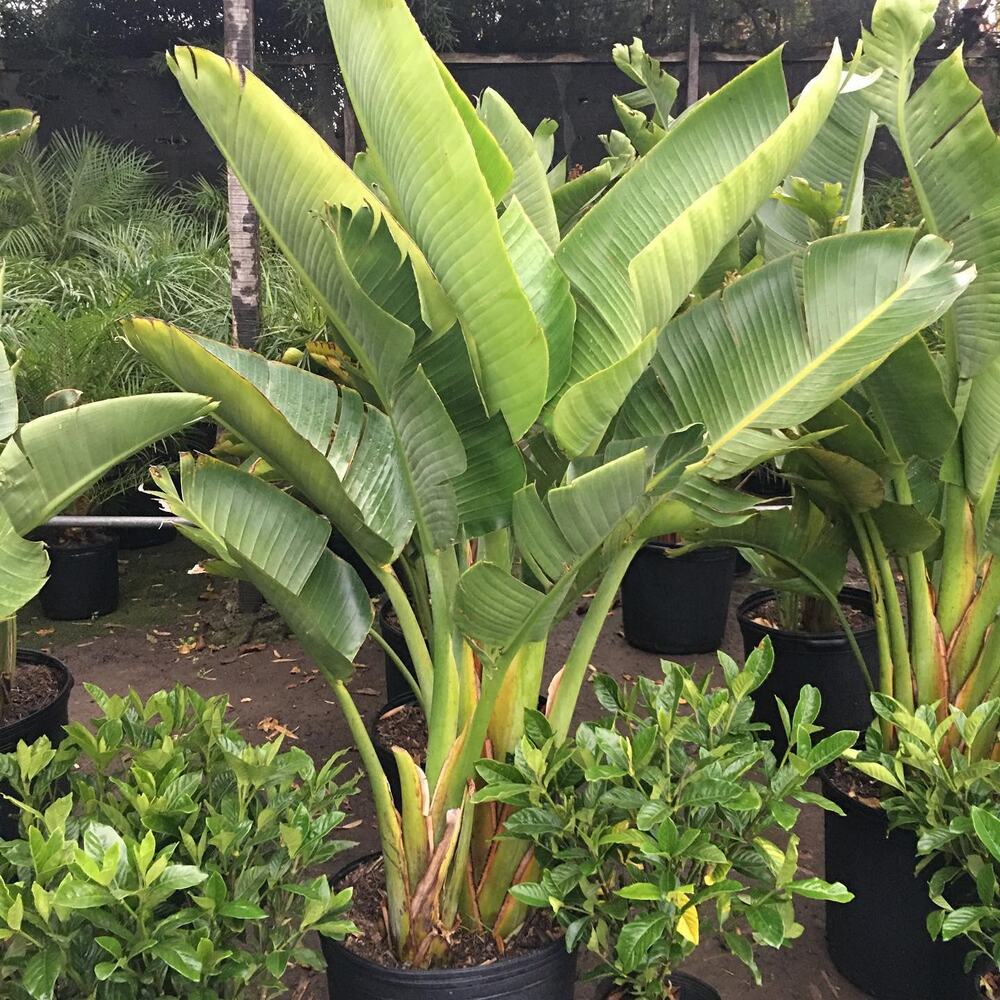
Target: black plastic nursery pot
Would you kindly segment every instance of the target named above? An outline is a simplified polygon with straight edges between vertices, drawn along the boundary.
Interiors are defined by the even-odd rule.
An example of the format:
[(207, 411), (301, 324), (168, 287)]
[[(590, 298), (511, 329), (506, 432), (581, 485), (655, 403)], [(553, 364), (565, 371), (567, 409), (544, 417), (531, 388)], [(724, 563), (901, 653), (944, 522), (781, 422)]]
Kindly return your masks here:
[[(677, 992), (678, 1000), (721, 1000), (720, 994), (713, 988), (695, 977), (679, 972), (673, 972), (670, 977), (670, 982)], [(620, 1000), (628, 1000), (627, 996), (620, 996), (612, 984), (604, 993), (602, 1000)]]
[(105, 538), (94, 543), (77, 545), (49, 544), (50, 570), (49, 577), (40, 594), (42, 608), (46, 617), (53, 620), (82, 620), (116, 611), (119, 601), (118, 547), (113, 539)]
[(849, 904), (826, 904), (826, 934), (829, 954), (835, 967), (847, 979), (875, 1000), (981, 1000), (979, 974), (965, 973), (962, 966), (969, 947), (960, 939), (945, 943), (931, 940), (925, 922), (934, 908), (928, 896), (928, 871), (915, 875), (916, 837), (902, 829), (889, 832), (886, 814), (845, 794), (826, 772), (822, 776), (824, 794), (844, 810), (844, 818), (825, 812), (825, 879), (845, 883), (856, 896)]
[[(563, 940), (556, 940), (534, 952), (500, 959), (489, 964), (449, 969), (420, 970), (382, 966), (353, 952), (344, 944), (321, 937), (322, 950), (327, 963), (327, 978), (331, 1000), (573, 1000), (576, 977), (576, 954), (567, 953)], [(337, 873), (331, 882), (334, 887), (340, 884), (354, 868), (373, 859), (369, 855)], [(700, 1000), (695, 994), (690, 1000)]]
[[(797, 703), (802, 686), (810, 683), (821, 692), (822, 705), (817, 724), (832, 732), (846, 729), (864, 732), (873, 720), (869, 691), (856, 658), (843, 632), (817, 634), (773, 628), (755, 620), (759, 610), (777, 595), (771, 590), (754, 593), (738, 606), (737, 616), (747, 655), (767, 637), (771, 640), (775, 655), (774, 667), (767, 680), (753, 695), (755, 706), (754, 720), (769, 725), (779, 754), (785, 751), (786, 737), (775, 699), (780, 699), (791, 711)], [(854, 635), (872, 677), (878, 677), (878, 653), (876, 632), (873, 624), (867, 628), (855, 630)], [(857, 588), (845, 588), (840, 595), (841, 604), (872, 615), (871, 593)]]
[(356, 551), (338, 531), (332, 531), (327, 547), (336, 555), (351, 565), (358, 574), (370, 597), (378, 597), (384, 592), (380, 582), (368, 566)]
[[(62, 661), (45, 653), (24, 649), (17, 649), (17, 666), (37, 665), (47, 667), (58, 676), (58, 693), (51, 702), (22, 719), (7, 725), (0, 725), (0, 754), (14, 751), (20, 741), (30, 744), (43, 736), (48, 736), (54, 745), (59, 745), (64, 735), (64, 729), (68, 722), (68, 705), (74, 682), (70, 671)], [(5, 799), (0, 799), (0, 840), (15, 839), (18, 833), (18, 811)], [(0, 784), (0, 793), (10, 791)]]
[(670, 559), (669, 552), (677, 546), (661, 542), (649, 542), (637, 553), (624, 577), (621, 591), (625, 639), (630, 645), (645, 651), (664, 654), (681, 654), (711, 652), (719, 648), (724, 635), (733, 580), (736, 551), (731, 548), (712, 548), (698, 549)]
[[(412, 659), (404, 635), (394, 616), (389, 615), (390, 606), (384, 601), (379, 609), (378, 620), (379, 633), (407, 669), (414, 673)], [(386, 692), (387, 699), (391, 702), (406, 695), (412, 695), (412, 689), (391, 658), (383, 651)]]

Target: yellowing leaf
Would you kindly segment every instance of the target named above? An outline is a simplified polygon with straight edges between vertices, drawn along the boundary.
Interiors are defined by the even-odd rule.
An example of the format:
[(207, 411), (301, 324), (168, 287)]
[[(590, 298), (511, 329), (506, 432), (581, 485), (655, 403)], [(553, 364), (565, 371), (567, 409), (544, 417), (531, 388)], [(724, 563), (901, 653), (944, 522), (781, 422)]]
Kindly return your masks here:
[(699, 932), (699, 919), (696, 907), (692, 906), (682, 912), (679, 919), (677, 927), (678, 933), (686, 940), (696, 947), (698, 946), (700, 937)]

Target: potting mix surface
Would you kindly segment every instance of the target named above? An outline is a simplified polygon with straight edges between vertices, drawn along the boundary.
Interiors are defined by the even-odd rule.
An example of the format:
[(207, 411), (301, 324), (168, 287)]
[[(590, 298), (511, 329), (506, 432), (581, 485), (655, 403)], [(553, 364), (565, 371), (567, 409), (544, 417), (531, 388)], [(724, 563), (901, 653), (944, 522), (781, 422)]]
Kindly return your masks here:
[[(87, 720), (97, 713), (84, 685), (91, 682), (110, 692), (124, 692), (133, 686), (144, 698), (179, 681), (209, 696), (228, 692), (233, 715), (249, 738), (260, 741), (281, 737), (322, 760), (353, 741), (316, 668), (267, 608), (257, 617), (239, 616), (230, 584), (186, 572), (200, 559), (200, 552), (182, 538), (158, 548), (122, 552), (121, 606), (118, 612), (90, 622), (48, 623), (34, 601), (19, 618), (19, 645), (48, 651), (66, 662), (76, 679), (70, 706), (70, 719)], [(794, 947), (780, 952), (761, 947), (756, 954), (765, 982), (762, 990), (755, 989), (748, 971), (715, 940), (706, 940), (683, 969), (713, 985), (726, 1000), (864, 1000), (864, 995), (840, 977), (827, 957), (824, 941), (824, 904), (804, 899), (797, 904), (797, 917), (806, 930)], [(631, 649), (622, 638), (620, 609), (611, 612), (593, 659), (593, 666), (618, 678), (659, 677), (659, 656)], [(385, 702), (382, 651), (369, 643), (362, 649), (350, 687), (370, 722)], [(822, 815), (808, 806), (799, 830), (801, 877), (823, 874)], [(369, 796), (362, 792), (347, 805), (357, 826), (344, 835), (359, 843), (355, 858), (379, 849)], [(546, 681), (566, 657), (580, 619), (573, 613), (554, 632), (549, 646)], [(291, 1000), (327, 1000), (324, 975), (295, 970), (288, 978)], [(723, 649), (742, 660), (742, 642), (732, 609)], [(579, 722), (602, 713), (588, 683), (577, 712)], [(714, 654), (674, 657), (709, 671), (718, 666)], [(732, 608), (758, 587), (745, 579), (735, 581)], [(595, 983), (580, 984), (576, 1000), (594, 1000), (600, 994)]]

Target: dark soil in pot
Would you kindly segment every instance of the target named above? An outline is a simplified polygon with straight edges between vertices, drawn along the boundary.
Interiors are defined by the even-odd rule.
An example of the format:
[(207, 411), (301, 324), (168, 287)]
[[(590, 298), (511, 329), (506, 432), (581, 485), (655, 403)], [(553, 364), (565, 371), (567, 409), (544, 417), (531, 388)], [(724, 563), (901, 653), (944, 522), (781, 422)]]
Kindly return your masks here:
[[(387, 602), (383, 602), (378, 612), (378, 629), (383, 638), (407, 669), (414, 673), (412, 659), (395, 612)], [(383, 651), (384, 668), (387, 700), (391, 702), (406, 695), (412, 695), (412, 689), (391, 658)]]
[(395, 758), (390, 749), (395, 745), (409, 751), (420, 766), (425, 763), (428, 738), (426, 719), (413, 693), (407, 688), (406, 692), (387, 702), (377, 714), (370, 730), (377, 756), (388, 779), (394, 802), (399, 806), (401, 801), (399, 776)]
[(362, 936), (343, 943), (322, 939), (331, 999), (370, 1000), (572, 1000), (576, 976), (576, 956), (567, 954), (563, 940), (555, 935), (540, 913), (528, 921), (501, 956), (492, 937), (459, 929), (452, 938), (452, 967), (422, 971), (400, 966), (389, 946), (384, 926), (381, 857), (369, 856), (342, 871), (333, 880), (335, 889), (354, 886), (354, 899), (351, 916), (362, 931)]
[[(712, 987), (698, 979), (680, 972), (675, 972), (670, 976), (670, 981), (675, 993), (675, 1000), (721, 1000), (720, 994)], [(629, 1000), (627, 995), (617, 991), (612, 984), (603, 995), (603, 1000)]]
[(752, 495), (764, 498), (775, 498), (790, 497), (792, 493), (791, 485), (773, 464), (765, 464), (757, 467), (749, 473), (741, 486), (742, 491)]
[(736, 551), (730, 548), (698, 549), (672, 559), (668, 553), (677, 546), (661, 542), (649, 542), (637, 553), (625, 575), (621, 589), (624, 635), (631, 646), (650, 652), (665, 654), (689, 654), (715, 651), (720, 645), (724, 635), (733, 580)]
[[(17, 668), (14, 678), (11, 705), (0, 721), (0, 754), (14, 751), (21, 740), (29, 744), (47, 735), (55, 746), (62, 740), (68, 719), (68, 705), (74, 680), (67, 667), (59, 660), (47, 654), (30, 650), (19, 649), (17, 653)], [(0, 799), (0, 841), (17, 837), (17, 809), (4, 799)], [(0, 784), (0, 793), (10, 791)]]
[(825, 878), (845, 883), (856, 896), (849, 904), (826, 904), (826, 932), (829, 954), (839, 973), (876, 1000), (980, 1000), (979, 976), (962, 971), (967, 947), (960, 939), (946, 943), (931, 940), (926, 927), (927, 918), (934, 908), (928, 896), (929, 871), (913, 874), (917, 858), (915, 835), (903, 830), (888, 831), (888, 820), (874, 797), (878, 790), (865, 780), (856, 781), (851, 771), (840, 766), (823, 773), (823, 793), (845, 810), (846, 817), (825, 813)]
[(39, 596), (44, 614), (52, 620), (81, 620), (111, 613), (119, 607), (119, 592), (118, 551), (116, 542), (111, 537), (91, 532), (79, 536), (61, 537), (48, 543), (50, 563), (49, 577)]
[[(762, 591), (751, 595), (738, 606), (737, 616), (747, 656), (766, 637), (770, 637), (775, 653), (775, 662), (771, 675), (753, 695), (756, 706), (754, 720), (769, 725), (778, 755), (784, 754), (786, 739), (775, 699), (780, 699), (791, 710), (797, 702), (801, 688), (808, 683), (819, 689), (823, 700), (818, 723), (830, 732), (848, 729), (864, 733), (873, 719), (869, 691), (856, 658), (842, 631), (818, 634), (784, 629), (778, 626), (775, 616), (774, 591)], [(841, 603), (872, 677), (878, 677), (878, 652), (870, 593), (856, 588), (845, 588), (841, 593)]]

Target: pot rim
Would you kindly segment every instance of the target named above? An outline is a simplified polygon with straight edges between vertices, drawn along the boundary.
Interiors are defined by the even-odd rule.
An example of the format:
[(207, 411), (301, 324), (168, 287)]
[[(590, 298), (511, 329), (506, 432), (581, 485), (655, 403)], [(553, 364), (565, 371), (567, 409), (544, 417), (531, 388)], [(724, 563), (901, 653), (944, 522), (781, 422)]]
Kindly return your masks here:
[(42, 651), (18, 647), (16, 661), (18, 665), (42, 665), (54, 670), (62, 675), (62, 682), (56, 695), (49, 703), (36, 709), (28, 715), (11, 723), (0, 724), (0, 746), (6, 742), (6, 734), (28, 728), (42, 715), (51, 710), (53, 706), (69, 696), (75, 684), (74, 678), (67, 665), (56, 657)]
[[(549, 955), (566, 954), (564, 937), (556, 938), (543, 947), (527, 953), (506, 957), (479, 965), (450, 968), (424, 969), (384, 966), (355, 952), (343, 942), (321, 936), (322, 949), (341, 952), (362, 969), (376, 973), (382, 979), (428, 986), (443, 985), (459, 977), (502, 968), (505, 972), (544, 961)], [(339, 869), (330, 878), (331, 888), (336, 889), (339, 883), (358, 867), (381, 857), (380, 852), (372, 852), (358, 858)]]
[[(666, 978), (671, 985), (686, 986), (696, 986), (708, 990), (717, 997), (719, 997), (718, 991), (710, 984), (696, 976), (679, 970), (673, 970)], [(616, 987), (612, 981), (601, 994), (602, 1000), (609, 1000), (614, 994)], [(624, 1000), (628, 1000), (627, 996), (623, 994)]]
[[(843, 630), (829, 632), (813, 633), (798, 629), (788, 629), (778, 628), (752, 620), (750, 613), (764, 603), (777, 597), (779, 592), (772, 588), (754, 592), (744, 599), (736, 608), (736, 616), (739, 624), (747, 623), (771, 636), (775, 635), (799, 639), (806, 641), (813, 640), (827, 642), (831, 640), (841, 640), (846, 644), (845, 634)], [(873, 601), (870, 590), (845, 585), (838, 594), (841, 603), (870, 615), (873, 611)], [(855, 637), (865, 637), (875, 634), (876, 630), (874, 623), (870, 626), (852, 630)]]
[[(735, 557), (736, 549), (730, 546), (706, 546), (693, 549), (680, 556), (674, 557), (674, 561), (692, 560), (699, 561), (724, 561)], [(686, 546), (682, 543), (663, 542), (656, 540), (649, 540), (643, 544), (641, 550), (651, 550), (661, 553), (666, 551), (680, 549)]]
[(832, 776), (835, 764), (831, 764), (820, 770), (819, 775), (823, 788), (823, 794), (842, 808), (845, 813), (849, 812), (861, 817), (867, 818), (869, 821), (888, 828), (889, 818), (885, 810), (881, 806), (877, 808), (848, 795), (837, 785)]
[(99, 541), (76, 544), (55, 543), (46, 541), (45, 544), (47, 551), (68, 555), (82, 555), (97, 551), (118, 550), (118, 540), (109, 534)]

